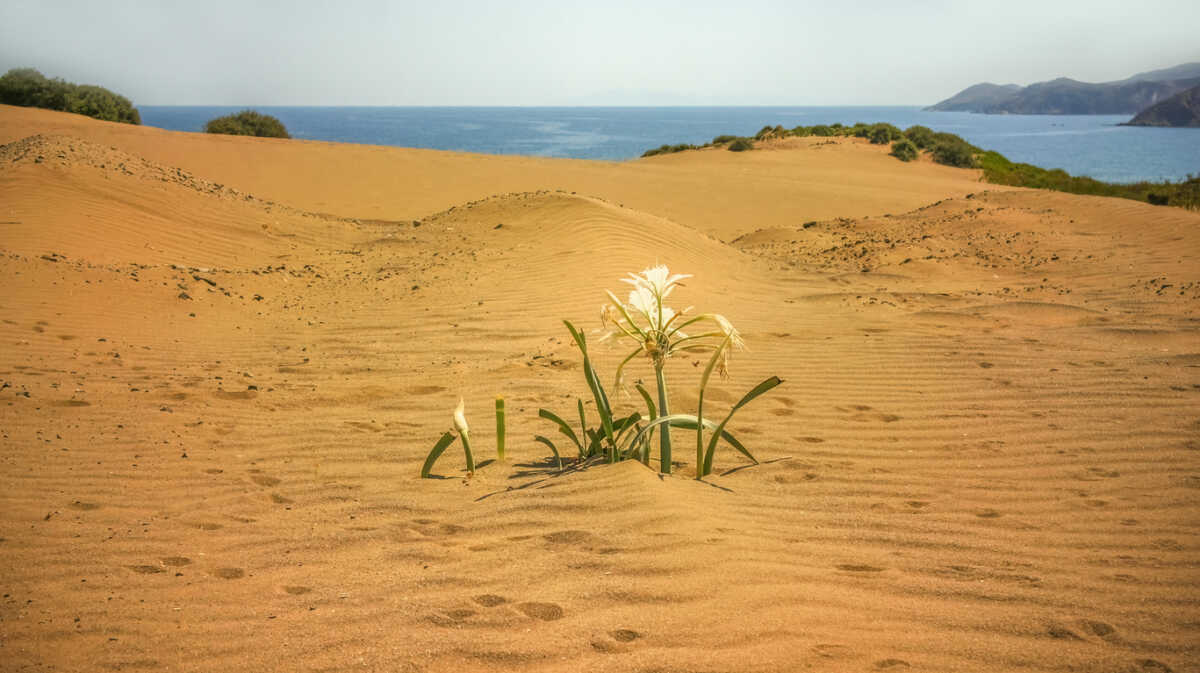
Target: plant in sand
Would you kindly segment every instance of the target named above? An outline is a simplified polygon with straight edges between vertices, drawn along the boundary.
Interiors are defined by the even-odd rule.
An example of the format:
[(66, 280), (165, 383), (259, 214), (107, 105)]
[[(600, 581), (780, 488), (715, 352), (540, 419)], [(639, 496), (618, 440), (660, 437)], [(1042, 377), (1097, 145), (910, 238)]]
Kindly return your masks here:
[[(476, 465), (471, 447), (469, 426), (465, 417), (465, 400), (461, 398), (453, 414), (453, 423), (454, 429), (457, 433), (449, 431), (445, 432), (429, 453), (423, 465), (421, 472), (421, 478), (428, 478), (433, 465), (445, 450), (457, 439), (462, 439), (468, 474), (473, 474), (476, 470)], [(500, 461), (504, 460), (505, 433), (505, 410), (503, 398), (498, 395), (496, 403), (497, 454)]]
[[(670, 273), (666, 266), (658, 265), (621, 280), (633, 287), (625, 303), (610, 291), (606, 292), (611, 302), (601, 307), (602, 322), (611, 329), (604, 337), (630, 341), (637, 345), (623, 359), (616, 373), (616, 387), (621, 388), (624, 368), (639, 355), (647, 358), (654, 369), (657, 389), (657, 406), (639, 385), (639, 391), (646, 403), (651, 419), (645, 428), (639, 430), (630, 443), (635, 447), (649, 432), (659, 429), (660, 472), (670, 473), (672, 466), (671, 427), (694, 427), (697, 434), (697, 478), (703, 477), (719, 438), (723, 437), (753, 461), (753, 456), (723, 429), (729, 418), (717, 426), (705, 422), (703, 415), (704, 392), (714, 369), (725, 377), (731, 350), (744, 348), (744, 341), (729, 320), (717, 313), (703, 313), (689, 316), (692, 306), (677, 312), (664, 303), (672, 292), (692, 275)], [(710, 352), (711, 356), (700, 385), (696, 415), (671, 414), (665, 368), (669, 359), (677, 353)], [(732, 409), (729, 416), (744, 404), (783, 381), (772, 376)], [(706, 453), (704, 442), (704, 431), (707, 426), (714, 431)]]

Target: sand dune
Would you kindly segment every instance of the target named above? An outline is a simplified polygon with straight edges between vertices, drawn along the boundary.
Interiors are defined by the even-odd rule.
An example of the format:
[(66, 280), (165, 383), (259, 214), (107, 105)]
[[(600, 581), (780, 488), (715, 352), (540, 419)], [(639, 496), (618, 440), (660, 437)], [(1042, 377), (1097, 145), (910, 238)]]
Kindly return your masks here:
[[(618, 164), (204, 136), (114, 125), (55, 113), (0, 107), (0, 343), (0, 670), (739, 671), (1200, 671), (1200, 527), (1200, 214), (1124, 201), (989, 187), (974, 172), (898, 162), (864, 142), (790, 143), (754, 153), (696, 152)], [(560, 320), (596, 329), (604, 290), (655, 261), (694, 275), (677, 300), (727, 314), (749, 343), (708, 399), (719, 411), (771, 373), (787, 383), (739, 413), (733, 428), (762, 461), (755, 467), (731, 451), (718, 453), (715, 476), (697, 483), (687, 435), (677, 436), (677, 474), (664, 478), (636, 463), (576, 465), (559, 474), (533, 436), (551, 432), (538, 407), (569, 411), (584, 391), (578, 356)], [(424, 481), (415, 476), (461, 393), (483, 458), (493, 459), (489, 408), (496, 393), (508, 399), (510, 457), (467, 478), (456, 446)], [(671, 365), (676, 410), (694, 407), (699, 364), (683, 358)], [(611, 377), (621, 352), (597, 346), (597, 367)]]

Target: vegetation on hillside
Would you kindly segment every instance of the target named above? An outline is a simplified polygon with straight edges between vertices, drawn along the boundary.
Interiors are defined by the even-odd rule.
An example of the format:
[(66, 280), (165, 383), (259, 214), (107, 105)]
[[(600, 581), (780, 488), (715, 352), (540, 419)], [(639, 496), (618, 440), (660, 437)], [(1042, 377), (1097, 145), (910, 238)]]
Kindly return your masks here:
[(281, 138), (291, 138), (285, 127), (276, 117), (248, 109), (237, 113), (216, 118), (207, 122), (204, 129), (206, 133)]
[[(739, 152), (754, 149), (754, 142), (751, 138), (729, 135), (721, 135), (716, 137), (710, 142), (702, 145), (686, 144), (665, 145), (645, 151), (641, 156), (645, 158), (663, 154), (668, 154), (691, 150), (703, 149), (713, 147), (724, 147), (730, 151)], [(761, 139), (762, 131), (755, 139)]]
[[(891, 144), (891, 155), (902, 161), (913, 161), (925, 153), (933, 162), (956, 167), (982, 169), (984, 180), (990, 183), (1053, 190), (1079, 194), (1117, 197), (1137, 200), (1157, 205), (1168, 205), (1200, 210), (1200, 176), (1190, 176), (1178, 182), (1109, 183), (1087, 177), (1073, 176), (1060, 169), (1047, 169), (1028, 164), (1012, 162), (998, 152), (981, 149), (954, 134), (934, 131), (918, 124), (903, 131), (888, 123), (865, 124), (860, 122), (850, 126), (841, 124), (802, 126), (786, 129), (781, 126), (765, 126), (753, 137), (755, 141), (796, 137), (852, 137), (863, 138), (874, 144)], [(706, 145), (666, 145), (648, 152), (642, 156), (725, 145), (729, 150), (740, 151), (754, 149), (752, 139), (722, 134)]]
[(0, 78), (0, 103), (17, 106), (42, 108), (86, 115), (101, 120), (134, 124), (141, 124), (140, 115), (129, 99), (98, 86), (74, 84), (58, 78), (48, 78), (33, 68), (17, 68), (10, 70)]

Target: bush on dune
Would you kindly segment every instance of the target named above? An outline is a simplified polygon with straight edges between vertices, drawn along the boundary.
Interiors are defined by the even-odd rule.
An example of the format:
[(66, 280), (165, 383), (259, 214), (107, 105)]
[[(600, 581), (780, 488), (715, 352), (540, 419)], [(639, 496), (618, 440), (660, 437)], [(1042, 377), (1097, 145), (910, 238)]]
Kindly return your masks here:
[(106, 121), (135, 124), (141, 124), (140, 115), (129, 99), (98, 86), (73, 84), (58, 78), (47, 78), (38, 71), (31, 68), (18, 68), (10, 70), (0, 78), (0, 103), (17, 106), (42, 108), (80, 114)]
[(753, 142), (746, 138), (738, 138), (729, 144), (728, 149), (729, 151), (738, 152), (750, 150), (754, 149), (754, 145)]
[(912, 161), (918, 158), (919, 152), (915, 144), (906, 139), (896, 141), (892, 145), (892, 149), (890, 154), (903, 161), (907, 162)]
[(936, 134), (936, 141), (931, 150), (933, 160), (938, 163), (961, 168), (973, 168), (977, 166), (975, 156), (979, 150), (955, 134)]
[(904, 135), (920, 150), (931, 149), (935, 142), (934, 132), (930, 129), (924, 126), (918, 125), (914, 125), (905, 130)]
[(247, 109), (235, 114), (219, 117), (207, 122), (204, 129), (206, 133), (281, 138), (290, 138), (285, 126), (275, 117)]

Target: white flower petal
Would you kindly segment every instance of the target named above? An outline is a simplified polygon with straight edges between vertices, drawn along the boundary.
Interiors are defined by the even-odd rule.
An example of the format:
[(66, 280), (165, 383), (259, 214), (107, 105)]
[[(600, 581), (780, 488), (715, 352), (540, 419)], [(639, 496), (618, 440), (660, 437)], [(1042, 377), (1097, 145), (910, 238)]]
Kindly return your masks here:
[(453, 417), (455, 427), (461, 435), (467, 434), (469, 430), (465, 416), (465, 402), (461, 396), (460, 400), (455, 410)]

